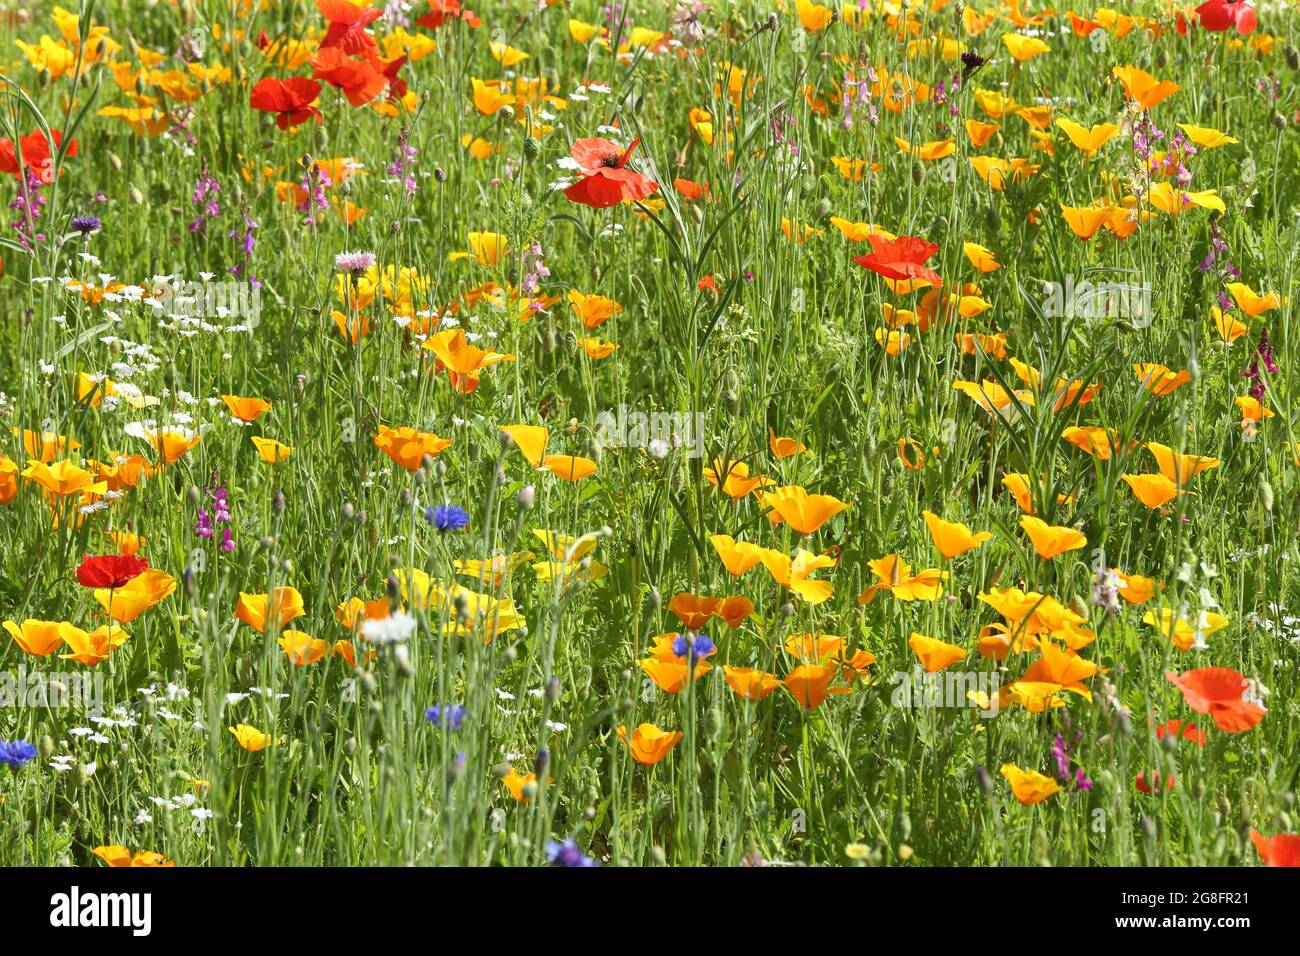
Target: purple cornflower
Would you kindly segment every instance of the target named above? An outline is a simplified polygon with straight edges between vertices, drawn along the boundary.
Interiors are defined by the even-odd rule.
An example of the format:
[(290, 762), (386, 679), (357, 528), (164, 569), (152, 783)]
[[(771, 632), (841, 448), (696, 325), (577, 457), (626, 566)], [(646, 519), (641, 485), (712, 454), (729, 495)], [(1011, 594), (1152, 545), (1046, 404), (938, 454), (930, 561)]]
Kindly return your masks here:
[(29, 742), (24, 740), (4, 741), (0, 740), (0, 763), (9, 767), (12, 771), (16, 772), (29, 762), (35, 759), (38, 754), (37, 748)]
[(464, 705), (454, 704), (452, 705), (435, 705), (427, 709), (426, 716), (435, 726), (454, 731), (459, 731), (466, 713)]
[(548, 862), (556, 866), (565, 867), (585, 868), (598, 867), (599, 863), (586, 855), (579, 849), (574, 841), (570, 838), (563, 841), (548, 840), (545, 846)]
[(192, 202), (199, 210), (197, 217), (187, 226), (191, 233), (204, 233), (209, 222), (219, 217), (221, 212), (219, 201), (219, 195), (221, 188), (219, 181), (211, 175), (205, 162), (192, 193)]
[(458, 506), (446, 504), (426, 508), (423, 519), (429, 524), (435, 527), (439, 532), (444, 534), (450, 531), (460, 530), (468, 526), (470, 520), (466, 511)]
[(71, 228), (76, 232), (87, 238), (92, 234), (99, 231), (102, 225), (101, 220), (93, 216), (78, 216), (71, 219)]
[(976, 72), (986, 63), (986, 59), (971, 51), (968, 51), (961, 54), (960, 58), (963, 65), (963, 77), (968, 78)]
[(680, 657), (689, 657), (692, 663), (709, 656), (716, 650), (716, 645), (706, 634), (700, 633), (692, 639), (683, 634), (678, 634), (673, 643), (673, 653)]

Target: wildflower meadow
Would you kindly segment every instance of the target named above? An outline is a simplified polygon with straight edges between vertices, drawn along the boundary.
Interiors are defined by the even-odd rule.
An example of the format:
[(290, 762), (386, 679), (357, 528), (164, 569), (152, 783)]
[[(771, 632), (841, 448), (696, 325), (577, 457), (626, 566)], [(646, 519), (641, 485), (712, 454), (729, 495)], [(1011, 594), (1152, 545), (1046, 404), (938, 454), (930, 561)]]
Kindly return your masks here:
[(1295, 866), (1300, 860), (1297, 664), (1300, 660), (1300, 330), (1291, 329), (1300, 287), (1300, 6), (1290, 0), (1047, 4), (1042, 0), (369, 0), (2, 0), (0, 11), (0, 605), (0, 864), (15, 866)]

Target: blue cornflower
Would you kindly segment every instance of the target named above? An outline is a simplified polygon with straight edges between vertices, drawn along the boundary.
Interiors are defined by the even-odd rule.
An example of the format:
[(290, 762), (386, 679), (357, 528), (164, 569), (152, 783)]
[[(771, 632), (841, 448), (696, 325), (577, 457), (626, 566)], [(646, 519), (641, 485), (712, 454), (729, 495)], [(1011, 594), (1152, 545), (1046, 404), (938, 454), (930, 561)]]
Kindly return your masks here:
[(572, 839), (566, 839), (561, 842), (553, 840), (548, 840), (545, 846), (548, 861), (556, 866), (584, 868), (598, 867), (599, 863), (583, 853)]
[(460, 730), (467, 709), (461, 704), (446, 705), (434, 705), (426, 711), (427, 718), (436, 726), (443, 728), (449, 728), (454, 731)]
[(100, 230), (102, 223), (97, 217), (91, 216), (78, 216), (72, 218), (71, 223), (72, 229), (86, 237)]
[(458, 506), (445, 504), (444, 505), (427, 507), (424, 513), (424, 521), (433, 526), (441, 533), (463, 529), (468, 526), (470, 518), (467, 512)]
[(673, 653), (680, 657), (690, 657), (692, 663), (713, 653), (717, 649), (714, 643), (706, 634), (702, 633), (689, 640), (684, 634), (678, 634), (673, 643)]
[(21, 769), (24, 765), (37, 757), (38, 751), (35, 746), (24, 740), (16, 740), (14, 741), (0, 741), (0, 763), (9, 767), (14, 771)]

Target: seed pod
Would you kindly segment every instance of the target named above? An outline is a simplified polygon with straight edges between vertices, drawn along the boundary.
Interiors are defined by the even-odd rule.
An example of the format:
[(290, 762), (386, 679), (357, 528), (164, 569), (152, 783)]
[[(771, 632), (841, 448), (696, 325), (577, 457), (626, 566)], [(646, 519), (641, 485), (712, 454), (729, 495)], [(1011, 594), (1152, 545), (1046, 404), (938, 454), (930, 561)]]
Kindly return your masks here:
[(1300, 51), (1294, 45), (1288, 44), (1284, 50), (1285, 60), (1289, 68), (1294, 71), (1300, 70)]

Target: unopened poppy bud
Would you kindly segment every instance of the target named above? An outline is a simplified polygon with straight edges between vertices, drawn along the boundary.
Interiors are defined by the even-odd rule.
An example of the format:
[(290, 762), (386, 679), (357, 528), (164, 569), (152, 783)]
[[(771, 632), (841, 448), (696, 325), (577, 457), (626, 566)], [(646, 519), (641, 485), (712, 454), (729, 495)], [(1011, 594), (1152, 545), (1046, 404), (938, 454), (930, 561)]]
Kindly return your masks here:
[(534, 136), (530, 135), (525, 138), (523, 145), (523, 155), (526, 161), (532, 162), (540, 156), (541, 148), (540, 141)]
[(520, 510), (527, 511), (532, 509), (535, 505), (535, 487), (532, 485), (527, 485), (521, 489), (516, 497), (517, 503)]
[(1257, 495), (1260, 505), (1266, 513), (1272, 513), (1274, 505), (1274, 492), (1272, 487), (1267, 478), (1261, 474), (1257, 487)]
[(662, 603), (661, 594), (657, 588), (653, 588), (648, 595), (648, 603), (651, 610), (658, 610)]
[(128, 189), (128, 197), (131, 203), (135, 205), (143, 205), (145, 200), (143, 193), (135, 186), (131, 185)]
[(282, 561), (281, 566), (286, 573), (292, 573), (294, 569), (294, 564), (292, 560), (287, 558)]
[(438, 165), (434, 170), (434, 179), (438, 184), (445, 183), (447, 179), (447, 174), (444, 168)]
[(277, 490), (273, 498), (272, 505), (273, 512), (277, 514), (283, 514), (286, 509), (287, 505), (286, 497), (282, 491)]
[(792, 617), (795, 612), (793, 604), (787, 601), (782, 604), (779, 609), (779, 613), (782, 618), (787, 618)]
[(828, 199), (822, 198), (818, 203), (815, 210), (815, 217), (819, 220), (827, 219), (832, 214), (832, 205)]
[(191, 506), (196, 505), (201, 501), (201, 491), (197, 486), (191, 485), (187, 492), (187, 498)]
[(544, 352), (550, 353), (554, 351), (557, 345), (556, 332), (548, 326), (543, 333), (542, 343)]
[(498, 485), (503, 485), (506, 483), (507, 477), (504, 466), (500, 461), (495, 464), (493, 476), (494, 482)]
[(561, 697), (562, 691), (560, 683), (554, 676), (548, 682), (546, 688), (546, 697), (549, 701), (554, 702), (558, 701)]
[(566, 423), (565, 434), (569, 436), (576, 434), (579, 425), (577, 417), (573, 417)]
[(1287, 124), (1287, 118), (1281, 112), (1275, 112), (1271, 119), (1272, 124), (1275, 128), (1280, 130), (1286, 128)]
[(510, 774), (512, 768), (509, 764), (501, 763), (493, 766), (490, 770), (490, 774), (494, 777), (498, 779), (504, 778)]
[(1155, 64), (1158, 68), (1164, 69), (1168, 64), (1168, 55), (1164, 48), (1160, 48), (1156, 53)]
[(501, 450), (507, 451), (514, 447), (516, 443), (512, 435), (505, 431), (498, 431), (498, 440)]
[(651, 856), (653, 863), (658, 866), (663, 866), (666, 862), (666, 855), (662, 846), (656, 844), (652, 847)]
[(263, 550), (270, 551), (274, 549), (275, 545), (275, 539), (273, 536), (267, 535), (260, 540), (260, 545)]
[(48, 759), (54, 751), (55, 747), (53, 739), (48, 735), (42, 735), (38, 742), (38, 749), (42, 757)]
[(342, 507), (341, 512), (343, 519), (347, 521), (353, 521), (356, 515), (356, 511), (354, 505), (350, 502), (345, 502)]
[(109, 163), (114, 171), (121, 171), (122, 167), (122, 161), (114, 152), (109, 152), (108, 157)]

